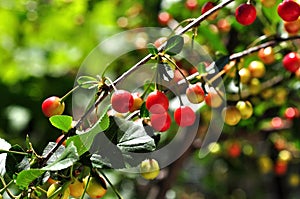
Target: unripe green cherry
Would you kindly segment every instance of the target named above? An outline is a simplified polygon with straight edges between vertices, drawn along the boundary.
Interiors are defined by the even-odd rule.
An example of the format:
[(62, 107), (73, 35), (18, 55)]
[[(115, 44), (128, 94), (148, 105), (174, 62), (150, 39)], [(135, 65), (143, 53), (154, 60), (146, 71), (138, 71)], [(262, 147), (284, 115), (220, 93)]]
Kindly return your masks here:
[(144, 179), (151, 180), (155, 179), (159, 174), (160, 170), (160, 168), (158, 162), (154, 159), (147, 159), (143, 161), (142, 161), (140, 165), (140, 169), (141, 175)]

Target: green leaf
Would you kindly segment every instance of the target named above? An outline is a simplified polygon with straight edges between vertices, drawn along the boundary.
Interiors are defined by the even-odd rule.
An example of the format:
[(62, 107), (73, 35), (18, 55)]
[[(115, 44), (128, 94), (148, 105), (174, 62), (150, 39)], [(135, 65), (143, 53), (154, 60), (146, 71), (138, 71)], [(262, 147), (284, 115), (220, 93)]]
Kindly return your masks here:
[[(7, 153), (2, 153), (4, 154), (0, 154), (0, 175), (3, 176), (6, 172), (5, 164), (6, 164)], [(0, 139), (0, 149), (3, 150), (8, 150), (12, 147), (11, 146), (8, 142), (1, 138)]]
[(146, 107), (146, 106), (145, 102), (144, 102), (141, 107), (140, 110), (140, 115), (143, 119), (144, 118), (150, 117), (150, 114), (147, 108)]
[(48, 165), (40, 169), (34, 169), (22, 170), (18, 175), (16, 181), (16, 185), (23, 188), (27, 188), (32, 181), (41, 176), (44, 172), (49, 171), (56, 171), (61, 170), (67, 168), (71, 166), (77, 161), (79, 160), (79, 156), (78, 155), (77, 150), (73, 143), (70, 143), (64, 151), (55, 161)]
[(51, 124), (55, 127), (65, 132), (68, 132), (71, 128), (72, 120), (73, 120), (71, 116), (63, 115), (56, 115), (49, 118)]
[(171, 37), (167, 42), (165, 49), (165, 52), (170, 55), (175, 55), (181, 52), (182, 48), (183, 48), (184, 42), (183, 37), (179, 35), (174, 35), (176, 36)]
[(92, 163), (93, 168), (97, 168), (101, 169), (106, 168), (111, 168), (112, 166), (108, 159), (107, 158), (103, 158), (103, 157), (97, 154), (93, 154), (91, 158), (90, 159)]
[(148, 135), (143, 126), (142, 123), (132, 122), (134, 121), (128, 121), (124, 119), (116, 117), (114, 117), (114, 121), (115, 121), (113, 125), (115, 125), (119, 124), (118, 129), (120, 130), (113, 132), (108, 132), (111, 133), (115, 133), (114, 138), (116, 138), (117, 146), (121, 151), (126, 152), (138, 152), (153, 151), (155, 148), (155, 144), (153, 139)]
[(92, 89), (98, 86), (98, 82), (96, 78), (89, 76), (80, 76), (77, 80), (78, 85), (83, 88), (90, 89)]
[(154, 44), (150, 43), (148, 45), (147, 43), (147, 48), (150, 54), (155, 55), (159, 54), (158, 53), (158, 50), (155, 46)]
[(103, 112), (102, 116), (99, 119), (93, 127), (86, 132), (85, 132), (82, 134), (73, 136), (68, 139), (67, 140), (67, 145), (71, 142), (73, 142), (77, 149), (79, 156), (80, 156), (89, 150), (92, 145), (94, 138), (97, 134), (102, 132), (106, 130), (109, 126), (109, 118), (107, 114), (107, 111), (109, 107), (107, 107), (107, 110)]
[(77, 149), (72, 142), (71, 142), (60, 156), (52, 163), (41, 169), (48, 171), (55, 171), (64, 169), (69, 167), (78, 160), (79, 160), (79, 156), (77, 150)]

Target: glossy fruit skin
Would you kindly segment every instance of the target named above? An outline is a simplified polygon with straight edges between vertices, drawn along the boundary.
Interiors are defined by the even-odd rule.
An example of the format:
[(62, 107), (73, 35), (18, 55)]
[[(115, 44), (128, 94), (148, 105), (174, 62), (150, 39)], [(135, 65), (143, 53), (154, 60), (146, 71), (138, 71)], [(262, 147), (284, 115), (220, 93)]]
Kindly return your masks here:
[(260, 78), (264, 76), (266, 71), (264, 64), (260, 61), (253, 61), (249, 64), (248, 68), (250, 72), (252, 77), (255, 78)]
[[(201, 10), (201, 14), (203, 14), (214, 7), (216, 5), (212, 2), (210, 1), (208, 2), (207, 2), (202, 6)], [(216, 11), (207, 18), (209, 20), (213, 20), (217, 17), (218, 13), (218, 11)]]
[(245, 25), (250, 25), (255, 21), (256, 17), (256, 10), (254, 6), (252, 4), (244, 3), (237, 7), (235, 14), (236, 20), (241, 24), (247, 26)]
[[(65, 192), (61, 192), (59, 193), (54, 197), (52, 198), (54, 199), (68, 199), (70, 195), (70, 191), (68, 187), (63, 191)], [(61, 185), (57, 183), (51, 185), (50, 186), (47, 191), (47, 198), (52, 197), (56, 190), (61, 187)]]
[(133, 112), (137, 110), (139, 110), (143, 103), (143, 100), (138, 93), (134, 93), (133, 95), (132, 93), (133, 98), (134, 102), (133, 100), (133, 105), (130, 109), (130, 110), (128, 111)]
[(295, 107), (289, 107), (285, 110), (284, 114), (285, 118), (286, 118), (291, 120), (299, 117), (300, 115), (299, 110)]
[(263, 63), (266, 64), (270, 64), (274, 63), (275, 59), (275, 57), (274, 52), (272, 47), (265, 47), (267, 48), (263, 48), (258, 51), (258, 56)]
[(236, 105), (237, 109), (239, 110), (241, 114), (241, 118), (243, 119), (247, 119), (251, 117), (253, 113), (253, 109), (252, 104), (248, 101), (238, 101)]
[(134, 101), (134, 99), (130, 92), (123, 90), (117, 90), (112, 94), (111, 101), (112, 108), (116, 111), (120, 113), (126, 113), (132, 108)]
[(174, 113), (174, 117), (175, 121), (179, 126), (184, 127), (190, 126), (194, 124), (196, 119), (196, 117), (195, 112), (190, 108), (192, 107), (186, 106), (182, 106), (178, 108), (177, 108)]
[(289, 22), (297, 20), (300, 15), (300, 5), (296, 2), (292, 0), (285, 0), (279, 4), (277, 8), (278, 15), (285, 21)]
[(197, 0), (186, 0), (185, 5), (187, 9), (192, 11), (196, 9), (197, 9), (198, 5), (198, 4)]
[(44, 100), (42, 104), (42, 110), (43, 112), (46, 117), (50, 117), (56, 115), (61, 115), (63, 112), (65, 108), (65, 105), (63, 101), (61, 104), (61, 100), (60, 98), (56, 96), (52, 96)]
[(248, 68), (244, 68), (240, 69), (238, 73), (240, 77), (240, 82), (244, 84), (248, 83), (251, 78), (251, 74)]
[(300, 55), (295, 52), (292, 52), (288, 53), (288, 54), (284, 56), (283, 61), (283, 65), (285, 69), (289, 71), (294, 73), (295, 72), (300, 68)]
[(70, 195), (76, 198), (79, 198), (84, 192), (84, 183), (79, 181), (80, 180), (76, 179), (69, 185)]
[(159, 12), (158, 18), (158, 22), (162, 25), (167, 25), (172, 18), (172, 16), (167, 12), (161, 12), (160, 14)]
[(294, 35), (298, 33), (300, 29), (300, 19), (299, 17), (296, 21), (288, 22), (284, 22), (284, 27), (287, 32), (291, 35)]
[(224, 122), (228, 125), (233, 126), (238, 124), (242, 117), (241, 118), (241, 114), (240, 111), (235, 107), (237, 106), (227, 106), (229, 107), (225, 107), (222, 111), (222, 115)]
[(140, 165), (140, 171), (141, 175), (144, 179), (151, 180), (155, 179), (159, 174), (160, 170), (160, 168), (158, 162), (154, 159), (147, 159), (143, 161), (142, 162)]
[(169, 105), (169, 101), (165, 94), (160, 91), (156, 90), (156, 91), (151, 92), (148, 96), (146, 100), (146, 107), (150, 113), (157, 114), (165, 113), (168, 109)]
[(153, 128), (154, 129), (159, 132), (163, 132), (169, 129), (171, 124), (171, 119), (170, 115), (166, 112), (165, 113), (155, 114), (151, 114), (150, 121), (151, 121), (151, 125)]
[(191, 103), (196, 104), (200, 103), (204, 101), (205, 95), (204, 90), (202, 88), (200, 83), (195, 83), (197, 84), (190, 84), (188, 88), (186, 90), (186, 95), (188, 99)]
[(207, 105), (213, 108), (217, 108), (217, 107), (221, 106), (222, 102), (222, 99), (217, 93), (211, 92), (209, 93), (205, 96), (205, 101)]
[[(103, 178), (99, 176), (100, 177), (90, 177), (90, 180), (88, 175), (83, 179), (84, 187), (86, 187), (86, 192), (89, 196), (90, 198), (95, 199), (103, 197), (106, 193), (107, 192), (107, 188), (106, 183)], [(89, 178), (89, 182), (88, 180)]]
[[(56, 139), (56, 143), (60, 143), (59, 142), (64, 136), (64, 134), (60, 136)], [(62, 144), (64, 146), (66, 146), (66, 140), (64, 140)]]

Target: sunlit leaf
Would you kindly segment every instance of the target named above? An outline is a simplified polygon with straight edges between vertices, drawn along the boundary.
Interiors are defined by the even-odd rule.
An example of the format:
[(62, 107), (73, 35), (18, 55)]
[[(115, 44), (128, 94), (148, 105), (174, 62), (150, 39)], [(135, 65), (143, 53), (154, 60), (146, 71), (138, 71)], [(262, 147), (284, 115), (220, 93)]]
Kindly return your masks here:
[(49, 118), (51, 124), (55, 127), (65, 132), (68, 132), (71, 128), (72, 120), (73, 120), (71, 116), (63, 115), (56, 115)]

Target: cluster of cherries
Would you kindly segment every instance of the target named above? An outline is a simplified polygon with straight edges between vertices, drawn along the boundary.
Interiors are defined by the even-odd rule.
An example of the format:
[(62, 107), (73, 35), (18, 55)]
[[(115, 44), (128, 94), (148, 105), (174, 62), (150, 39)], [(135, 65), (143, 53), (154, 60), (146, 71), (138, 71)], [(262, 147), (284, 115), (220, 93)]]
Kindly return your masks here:
[[(155, 90), (148, 95), (145, 101), (145, 105), (150, 114), (150, 119), (151, 125), (156, 131), (163, 132), (169, 129), (171, 124), (171, 117), (168, 112), (169, 104), (169, 100), (163, 91)], [(137, 94), (132, 94), (125, 90), (116, 90), (112, 95), (111, 100), (111, 104), (113, 109), (118, 112), (121, 113), (133, 112), (139, 109), (143, 103), (143, 99)], [(174, 120), (179, 126), (184, 127), (190, 126), (194, 124), (196, 117), (195, 112), (188, 106), (180, 106), (175, 110), (174, 115)]]

